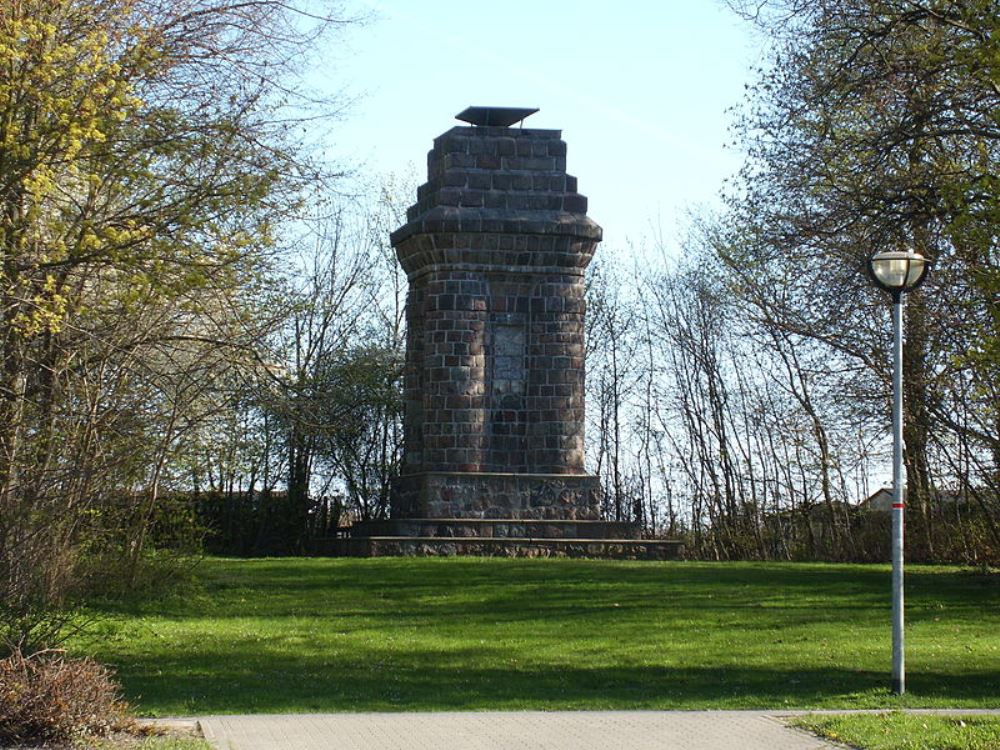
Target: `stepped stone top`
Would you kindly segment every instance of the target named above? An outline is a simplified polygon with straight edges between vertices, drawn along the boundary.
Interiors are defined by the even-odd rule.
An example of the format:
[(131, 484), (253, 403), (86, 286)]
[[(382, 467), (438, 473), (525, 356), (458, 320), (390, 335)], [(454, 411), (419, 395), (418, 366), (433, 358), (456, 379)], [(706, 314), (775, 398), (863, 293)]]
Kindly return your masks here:
[(582, 273), (602, 235), (601, 227), (587, 216), (587, 198), (578, 192), (576, 178), (566, 173), (566, 146), (560, 130), (507, 127), (535, 111), (521, 108), (470, 107), (458, 116), (471, 125), (456, 126), (436, 138), (428, 157), (428, 181), (417, 190), (417, 202), (407, 210), (407, 222), (390, 235), (404, 269), (411, 275), (431, 265), (462, 263), (498, 269), (517, 267), (571, 267)]

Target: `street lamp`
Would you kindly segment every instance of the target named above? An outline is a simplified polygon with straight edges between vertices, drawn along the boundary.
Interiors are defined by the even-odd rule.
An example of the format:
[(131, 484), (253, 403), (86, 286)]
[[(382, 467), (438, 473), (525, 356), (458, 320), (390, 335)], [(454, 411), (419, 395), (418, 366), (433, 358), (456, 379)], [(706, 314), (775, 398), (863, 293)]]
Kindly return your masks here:
[(901, 696), (905, 691), (903, 612), (903, 529), (906, 489), (906, 480), (903, 463), (902, 372), (902, 295), (916, 288), (925, 278), (932, 263), (922, 255), (911, 251), (883, 251), (874, 253), (868, 260), (868, 270), (875, 284), (893, 296), (893, 438), (892, 554), (892, 690)]

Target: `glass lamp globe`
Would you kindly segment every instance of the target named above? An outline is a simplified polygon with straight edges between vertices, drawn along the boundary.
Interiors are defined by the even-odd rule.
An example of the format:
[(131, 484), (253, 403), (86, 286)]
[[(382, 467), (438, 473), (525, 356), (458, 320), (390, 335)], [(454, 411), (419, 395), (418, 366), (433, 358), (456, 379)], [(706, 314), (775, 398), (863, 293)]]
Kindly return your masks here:
[(922, 255), (911, 250), (904, 251), (892, 250), (878, 252), (872, 255), (869, 261), (869, 270), (876, 284), (882, 288), (895, 294), (911, 291), (919, 285), (925, 278), (931, 263)]

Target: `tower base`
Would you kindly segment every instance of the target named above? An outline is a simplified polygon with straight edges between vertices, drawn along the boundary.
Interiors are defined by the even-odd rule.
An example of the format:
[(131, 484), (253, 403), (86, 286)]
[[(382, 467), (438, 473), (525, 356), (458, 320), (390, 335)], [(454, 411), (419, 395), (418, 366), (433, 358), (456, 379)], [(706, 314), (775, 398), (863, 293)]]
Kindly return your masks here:
[(477, 518), (595, 520), (599, 518), (600, 486), (597, 476), (580, 474), (422, 472), (398, 477), (394, 489), (392, 503), (392, 518)]

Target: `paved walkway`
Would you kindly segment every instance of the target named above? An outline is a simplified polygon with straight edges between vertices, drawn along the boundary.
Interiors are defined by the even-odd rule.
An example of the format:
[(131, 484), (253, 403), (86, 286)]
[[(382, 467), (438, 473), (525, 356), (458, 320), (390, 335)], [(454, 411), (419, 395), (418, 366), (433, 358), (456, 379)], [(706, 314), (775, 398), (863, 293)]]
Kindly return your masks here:
[(671, 750), (827, 750), (836, 746), (804, 733), (784, 727), (776, 713), (747, 711), (676, 712), (672, 711), (610, 712), (498, 712), (272, 715), (220, 716), (199, 718), (205, 737), (218, 750)]

